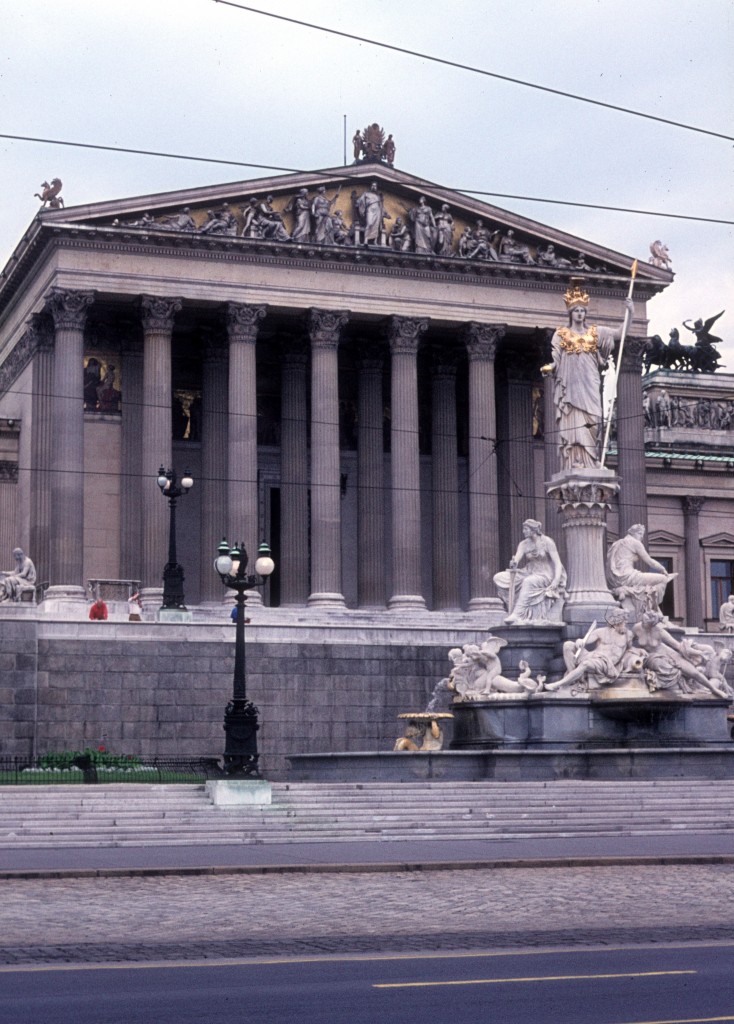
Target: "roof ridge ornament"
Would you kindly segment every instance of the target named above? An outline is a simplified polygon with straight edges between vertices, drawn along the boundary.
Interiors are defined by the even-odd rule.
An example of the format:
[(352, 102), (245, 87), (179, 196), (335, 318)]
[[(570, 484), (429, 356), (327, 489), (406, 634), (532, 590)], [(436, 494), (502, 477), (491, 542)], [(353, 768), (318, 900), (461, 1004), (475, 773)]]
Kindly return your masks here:
[(394, 166), (396, 148), (392, 133), (385, 137), (384, 129), (376, 122), (366, 127), (361, 133), (358, 128), (353, 136), (354, 158), (354, 163), (386, 163), (390, 168)]

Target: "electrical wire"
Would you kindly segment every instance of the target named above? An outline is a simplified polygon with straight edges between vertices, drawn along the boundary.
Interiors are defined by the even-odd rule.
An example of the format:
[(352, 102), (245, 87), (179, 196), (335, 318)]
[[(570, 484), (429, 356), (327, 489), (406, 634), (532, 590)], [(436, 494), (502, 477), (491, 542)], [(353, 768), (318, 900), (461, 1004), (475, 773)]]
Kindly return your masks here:
[[(4, 133), (0, 133), (0, 139), (95, 150), (109, 152), (224, 165), (297, 174), (315, 174), (321, 177), (341, 182), (346, 181), (356, 184), (363, 184), (363, 178), (352, 175), (350, 166), (339, 171), (325, 170), (312, 171), (298, 168), (184, 154), (125, 147)], [(555, 199), (517, 194), (500, 193), (471, 188), (454, 188), (421, 179), (423, 184), (451, 191), (463, 195), (475, 195), (529, 202), (600, 210), (661, 218), (727, 225), (734, 224), (733, 220), (651, 210)], [(379, 165), (375, 165), (375, 174), (379, 169)]]
[(229, 0), (213, 0), (213, 2), (255, 14), (293, 24), (425, 60), (517, 85), (623, 113), (729, 141), (734, 141), (734, 136), (695, 126), (561, 90), (505, 75), (495, 72), (380, 41), (253, 7)]

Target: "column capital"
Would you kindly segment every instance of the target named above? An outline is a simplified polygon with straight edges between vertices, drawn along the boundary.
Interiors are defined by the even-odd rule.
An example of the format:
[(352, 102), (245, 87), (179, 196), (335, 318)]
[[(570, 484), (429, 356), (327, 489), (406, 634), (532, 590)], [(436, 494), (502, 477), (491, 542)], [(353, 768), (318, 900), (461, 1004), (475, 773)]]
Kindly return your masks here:
[(705, 504), (705, 498), (696, 496), (684, 496), (682, 499), (682, 507), (685, 516), (697, 517)]
[(209, 363), (225, 363), (227, 352), (222, 340), (219, 332), (210, 327), (203, 327), (199, 329), (203, 359)]
[(175, 314), (182, 309), (182, 300), (177, 298), (172, 299), (141, 295), (142, 319), (143, 328), (147, 332), (169, 332), (173, 329)]
[(27, 332), (31, 339), (36, 351), (43, 352), (53, 351), (55, 342), (54, 333), (52, 328), (52, 324), (48, 316), (42, 313), (33, 313), (27, 323)]
[(226, 323), (229, 341), (236, 342), (255, 343), (261, 320), (265, 317), (267, 310), (267, 305), (258, 305), (235, 303), (229, 302), (226, 308)]
[(433, 379), (452, 379), (456, 377), (457, 371), (457, 357), (455, 351), (448, 351), (436, 348), (431, 354), (431, 368)]
[(283, 362), (291, 366), (306, 366), (308, 362), (308, 346), (304, 339), (291, 338), (281, 344), (281, 358)]
[(642, 371), (643, 358), (647, 348), (648, 339), (645, 337), (627, 337), (624, 344), (620, 369), (620, 372), (630, 373), (639, 376)]
[(464, 340), (470, 360), (494, 361), (498, 345), (506, 333), (506, 325), (492, 325), (475, 322), (468, 322), (464, 327)]
[(428, 329), (429, 319), (410, 318), (398, 316), (391, 316), (388, 322), (387, 333), (391, 353), (413, 353), (417, 352), (420, 336)]
[(47, 301), (47, 308), (53, 319), (55, 329), (83, 330), (86, 322), (88, 309), (94, 300), (96, 294), (92, 291), (84, 291), (70, 290), (54, 287), (50, 291)]
[(379, 345), (369, 342), (360, 344), (359, 350), (355, 360), (355, 365), (359, 371), (376, 372), (380, 372), (384, 365), (383, 349)]
[(312, 346), (324, 348), (335, 348), (338, 344), (342, 328), (346, 325), (349, 319), (349, 311), (334, 311), (310, 308), (308, 319), (308, 333)]

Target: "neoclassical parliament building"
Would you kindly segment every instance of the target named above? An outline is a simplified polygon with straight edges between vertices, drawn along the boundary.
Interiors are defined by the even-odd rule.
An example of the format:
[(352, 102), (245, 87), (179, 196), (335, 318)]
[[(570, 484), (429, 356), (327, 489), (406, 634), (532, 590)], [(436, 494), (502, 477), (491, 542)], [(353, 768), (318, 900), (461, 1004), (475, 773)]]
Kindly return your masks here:
[[(558, 470), (553, 413), (541, 374), (553, 330), (567, 321), (563, 295), (573, 275), (591, 295), (589, 321), (616, 328), (621, 322), (633, 258), (404, 173), (384, 161), (39, 211), (0, 276), (0, 554), (10, 569), (13, 547), (22, 546), (38, 567), (38, 616), (85, 620), (92, 580), (139, 582), (146, 620), (155, 620), (168, 548), (169, 513), (156, 481), (160, 466), (191, 472), (195, 485), (178, 503), (178, 551), (192, 623), (228, 621), (226, 595), (212, 564), (222, 535), (254, 552), (262, 539), (269, 541), (277, 567), (252, 615), (315, 628), (328, 623), (415, 624), (425, 631), (445, 625), (485, 630), (504, 618), (492, 577), (510, 562), (525, 518), (538, 518), (563, 551), (560, 518), (543, 485)], [(608, 518), (609, 541), (638, 521), (646, 525), (650, 552), (679, 575), (667, 600), (673, 621), (702, 628), (715, 618), (734, 576), (734, 531), (729, 525), (734, 416), (700, 411), (732, 406), (732, 379), (723, 374), (641, 373), (647, 333), (647, 303), (674, 280), (666, 267), (641, 261), (634, 288), (635, 311), (620, 366), (616, 423), (609, 463), (622, 480), (618, 503)], [(688, 414), (671, 423), (672, 398)]]

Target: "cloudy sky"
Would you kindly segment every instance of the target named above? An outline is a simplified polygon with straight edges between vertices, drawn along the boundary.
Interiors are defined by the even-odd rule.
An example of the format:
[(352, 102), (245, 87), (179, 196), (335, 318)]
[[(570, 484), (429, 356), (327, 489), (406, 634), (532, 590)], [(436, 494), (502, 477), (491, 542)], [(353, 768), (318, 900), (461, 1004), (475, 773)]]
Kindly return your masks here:
[[(375, 120), (396, 138), (398, 168), (451, 188), (616, 206), (734, 222), (733, 141), (606, 109), (204, 0), (126, 0), (122, 4), (91, 0), (0, 0), (0, 133), (155, 150), (263, 165), (262, 170), (112, 153), (1, 139), (0, 265), (5, 262), (39, 207), (33, 195), (42, 181), (61, 177), (67, 205), (256, 177), (270, 166), (309, 169), (339, 166), (343, 161), (343, 115), (347, 115), (348, 136)], [(325, 0), (254, 0), (252, 6), (730, 136), (734, 135), (734, 5), (731, 0), (533, 0), (375, 0), (361, 5)], [(734, 371), (733, 226), (488, 197), (488, 201), (646, 261), (651, 240), (660, 239), (670, 248), (677, 280), (649, 305), (650, 331), (666, 338), (671, 327), (727, 309), (713, 331), (725, 339), (724, 355)]]

